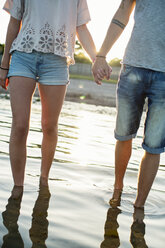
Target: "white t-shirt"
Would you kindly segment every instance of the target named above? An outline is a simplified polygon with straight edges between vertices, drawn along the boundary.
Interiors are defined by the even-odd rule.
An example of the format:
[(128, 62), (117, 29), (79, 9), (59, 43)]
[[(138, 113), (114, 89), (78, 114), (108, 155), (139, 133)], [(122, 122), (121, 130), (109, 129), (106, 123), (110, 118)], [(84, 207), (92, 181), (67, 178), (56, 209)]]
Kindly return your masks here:
[(10, 52), (16, 50), (25, 52), (30, 53), (34, 50), (39, 51), (45, 53), (51, 53), (68, 58), (68, 63), (74, 63), (74, 52), (76, 31), (76, 27), (85, 24), (90, 20), (90, 16), (86, 0), (7, 0), (3, 8), (10, 13), (12, 17), (22, 21), (22, 26), (20, 31), (17, 37), (13, 42)]

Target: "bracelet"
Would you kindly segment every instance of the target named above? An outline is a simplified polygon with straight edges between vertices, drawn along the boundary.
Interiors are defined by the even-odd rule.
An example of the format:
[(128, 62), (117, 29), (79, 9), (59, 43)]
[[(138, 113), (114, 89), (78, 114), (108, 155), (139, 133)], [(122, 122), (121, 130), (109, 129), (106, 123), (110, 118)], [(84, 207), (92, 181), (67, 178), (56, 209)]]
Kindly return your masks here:
[(9, 68), (5, 68), (0, 66), (0, 69), (5, 70), (9, 70)]
[(95, 56), (98, 57), (106, 59), (106, 56), (98, 55)]

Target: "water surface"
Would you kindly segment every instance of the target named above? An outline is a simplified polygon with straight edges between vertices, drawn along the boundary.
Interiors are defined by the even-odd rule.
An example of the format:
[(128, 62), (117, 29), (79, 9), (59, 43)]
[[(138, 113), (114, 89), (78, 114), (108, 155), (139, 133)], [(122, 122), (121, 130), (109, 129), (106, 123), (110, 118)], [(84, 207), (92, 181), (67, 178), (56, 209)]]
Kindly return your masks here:
[(164, 185), (165, 175), (165, 156), (162, 155), (160, 168), (146, 204), (144, 222), (140, 224), (133, 223), (133, 204), (136, 194), (138, 168), (140, 159), (143, 154), (141, 146), (143, 131), (143, 122), (141, 125), (137, 137), (134, 141), (133, 146), (133, 153), (127, 171), (124, 190), (120, 207), (114, 209), (110, 207), (108, 202), (112, 195), (114, 175), (114, 152), (115, 140), (113, 134), (114, 130), (116, 110), (113, 108), (68, 102), (64, 104), (59, 123), (59, 137), (57, 149), (50, 173), (49, 186), (49, 190), (44, 188), (39, 189), (39, 180), (41, 153), (40, 149), (42, 137), (40, 122), (41, 117), (40, 114), (41, 110), (40, 103), (37, 98), (34, 98), (31, 119), (30, 131), (28, 138), (28, 155), (24, 191), (22, 198), (16, 201), (10, 198), (12, 187), (12, 181), (8, 151), (11, 120), (10, 104), (8, 99), (1, 97), (0, 102), (0, 195), (1, 202), (0, 207), (0, 246), (4, 248), (27, 248), (31, 247), (36, 248), (95, 248), (99, 247), (106, 248), (114, 248), (119, 247), (123, 248), (136, 247), (164, 248), (165, 240), (164, 232), (165, 228), (165, 189)]

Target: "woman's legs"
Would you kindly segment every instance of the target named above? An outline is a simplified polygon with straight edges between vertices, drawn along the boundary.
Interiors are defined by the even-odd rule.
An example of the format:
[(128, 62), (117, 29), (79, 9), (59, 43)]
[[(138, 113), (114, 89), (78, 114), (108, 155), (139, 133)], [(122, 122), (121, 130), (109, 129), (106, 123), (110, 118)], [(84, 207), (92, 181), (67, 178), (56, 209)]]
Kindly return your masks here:
[(31, 105), (32, 96), (34, 92), (36, 84), (34, 79), (23, 77), (15, 77), (15, 76), (10, 78), (10, 97), (12, 113), (12, 126), (10, 140), (10, 158), (12, 171), (14, 180), (14, 184), (18, 186), (23, 186), (24, 179), (24, 175), (26, 159), (26, 144), (27, 136), (29, 128), (29, 124)]
[(44, 186), (48, 184), (48, 178), (49, 172), (54, 156), (56, 146), (57, 142), (58, 130), (58, 120), (61, 110), (65, 95), (66, 91), (66, 87), (65, 85), (57, 86), (53, 86), (39, 85), (39, 88), (42, 106), (42, 129), (43, 133), (42, 148), (42, 154), (41, 175), (41, 182)]

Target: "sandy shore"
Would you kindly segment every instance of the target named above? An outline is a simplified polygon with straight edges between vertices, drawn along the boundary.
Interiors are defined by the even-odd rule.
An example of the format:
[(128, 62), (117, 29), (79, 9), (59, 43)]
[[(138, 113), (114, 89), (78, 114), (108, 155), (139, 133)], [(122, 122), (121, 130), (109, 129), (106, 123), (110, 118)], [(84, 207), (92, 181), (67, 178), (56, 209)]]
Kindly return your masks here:
[[(66, 97), (66, 101), (70, 101), (83, 103), (87, 103), (96, 105), (107, 106), (115, 107), (116, 103), (115, 104), (116, 98), (116, 84), (102, 83), (101, 87), (100, 85), (99, 87), (94, 81), (75, 79), (71, 79), (69, 84), (68, 87)], [(10, 90), (6, 91), (1, 88), (0, 93), (7, 94), (10, 92), (8, 91)], [(37, 97), (38, 93), (38, 89), (37, 88), (35, 94)]]
[(84, 80), (71, 79), (71, 83), (69, 84), (66, 96), (66, 100), (80, 102), (84, 102), (86, 103), (98, 105), (115, 107), (116, 105), (116, 84), (104, 83), (100, 86), (97, 85), (94, 81)]

